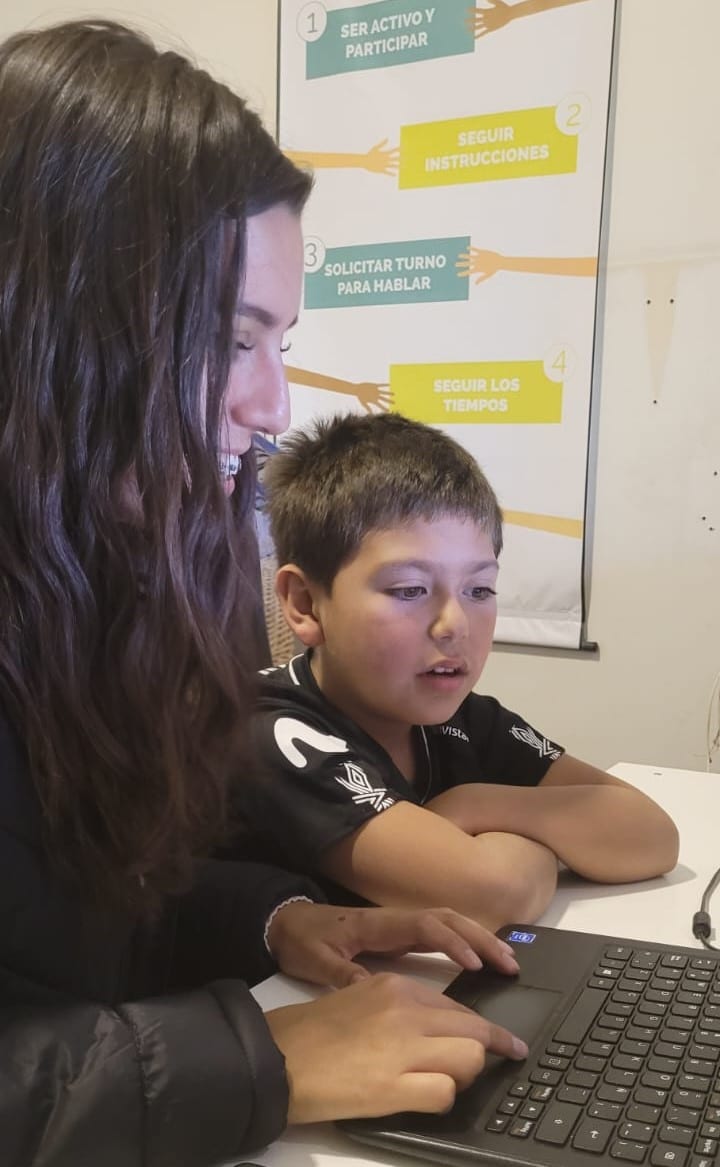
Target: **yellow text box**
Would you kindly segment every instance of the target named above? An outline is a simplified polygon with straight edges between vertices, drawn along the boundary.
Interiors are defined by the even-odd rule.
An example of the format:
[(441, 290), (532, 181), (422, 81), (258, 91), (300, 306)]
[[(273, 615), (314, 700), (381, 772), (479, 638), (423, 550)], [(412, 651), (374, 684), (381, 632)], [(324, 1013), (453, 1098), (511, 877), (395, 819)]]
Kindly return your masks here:
[(390, 385), (394, 409), (414, 419), (433, 424), (556, 424), (562, 421), (562, 402), (563, 384), (548, 379), (542, 361), (509, 361), (505, 362), (475, 362), (390, 365)]
[(577, 168), (578, 136), (560, 131), (556, 122), (556, 107), (540, 107), (411, 125), (401, 127), (399, 187), (405, 189), (574, 173)]

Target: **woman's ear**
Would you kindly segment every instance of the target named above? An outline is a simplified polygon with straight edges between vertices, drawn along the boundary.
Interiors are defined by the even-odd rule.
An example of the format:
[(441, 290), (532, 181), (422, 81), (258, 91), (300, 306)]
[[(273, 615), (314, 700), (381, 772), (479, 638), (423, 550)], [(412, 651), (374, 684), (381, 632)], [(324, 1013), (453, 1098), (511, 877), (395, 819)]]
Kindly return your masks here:
[(317, 647), (323, 643), (323, 633), (321, 621), (318, 615), (315, 602), (319, 587), (295, 563), (282, 566), (277, 572), (275, 580), (275, 588), (286, 623), (305, 647)]

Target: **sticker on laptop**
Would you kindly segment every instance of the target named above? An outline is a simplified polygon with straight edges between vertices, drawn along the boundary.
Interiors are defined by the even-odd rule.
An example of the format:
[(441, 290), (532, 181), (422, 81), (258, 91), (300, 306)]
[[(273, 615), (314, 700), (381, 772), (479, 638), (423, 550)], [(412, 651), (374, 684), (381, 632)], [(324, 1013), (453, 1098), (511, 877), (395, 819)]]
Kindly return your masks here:
[(512, 931), (506, 938), (508, 942), (512, 942), (524, 944), (532, 944), (536, 938), (537, 934), (528, 932), (518, 931)]

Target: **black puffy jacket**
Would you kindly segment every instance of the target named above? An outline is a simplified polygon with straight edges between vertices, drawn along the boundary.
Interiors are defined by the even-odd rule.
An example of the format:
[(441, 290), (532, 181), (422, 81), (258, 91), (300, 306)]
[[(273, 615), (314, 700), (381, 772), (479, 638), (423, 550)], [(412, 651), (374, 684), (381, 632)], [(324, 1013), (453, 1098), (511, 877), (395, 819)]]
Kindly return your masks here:
[(199, 867), (193, 891), (172, 901), (152, 930), (109, 914), (102, 914), (69, 896), (47, 867), (40, 840), (40, 810), (29, 780), (24, 752), (4, 720), (0, 719), (0, 1161), (4, 1167), (207, 1167), (242, 1158), (273, 1140), (285, 1128), (288, 1098), (284, 1061), (247, 986), (275, 971), (263, 942), (264, 925), (273, 907), (293, 894), (323, 899), (312, 883), (260, 864), (211, 859)]

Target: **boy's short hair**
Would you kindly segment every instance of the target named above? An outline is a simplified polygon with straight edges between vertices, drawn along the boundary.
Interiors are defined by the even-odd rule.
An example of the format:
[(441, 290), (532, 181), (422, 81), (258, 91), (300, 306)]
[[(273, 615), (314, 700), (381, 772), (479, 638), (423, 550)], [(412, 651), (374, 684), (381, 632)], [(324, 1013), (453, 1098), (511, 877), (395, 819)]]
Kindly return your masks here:
[(502, 514), (495, 494), (475, 459), (446, 433), (395, 413), (368, 415), (346, 414), (316, 421), (305, 430), (297, 430), (282, 442), (279, 452), (268, 460), (265, 479), (271, 528), (279, 564), (295, 563), (329, 593), (338, 570), (357, 550), (366, 534), (415, 520), (450, 515), (470, 520), (483, 528), (490, 537), (496, 556), (502, 548)]

